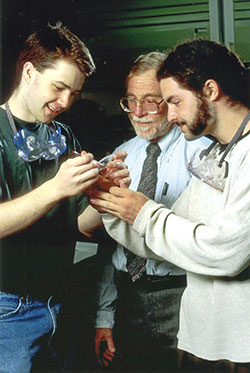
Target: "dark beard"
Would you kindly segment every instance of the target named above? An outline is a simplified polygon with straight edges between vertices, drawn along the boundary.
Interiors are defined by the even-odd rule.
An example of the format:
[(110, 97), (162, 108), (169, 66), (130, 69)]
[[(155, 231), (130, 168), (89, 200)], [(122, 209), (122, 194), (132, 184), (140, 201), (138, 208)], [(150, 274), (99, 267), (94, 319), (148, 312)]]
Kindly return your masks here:
[(207, 103), (203, 98), (204, 97), (198, 97), (197, 99), (199, 100), (198, 111), (196, 116), (194, 119), (192, 124), (192, 128), (190, 128), (190, 132), (196, 137), (197, 136), (199, 137), (207, 127), (209, 122), (210, 122), (212, 117), (210, 113), (209, 107)]

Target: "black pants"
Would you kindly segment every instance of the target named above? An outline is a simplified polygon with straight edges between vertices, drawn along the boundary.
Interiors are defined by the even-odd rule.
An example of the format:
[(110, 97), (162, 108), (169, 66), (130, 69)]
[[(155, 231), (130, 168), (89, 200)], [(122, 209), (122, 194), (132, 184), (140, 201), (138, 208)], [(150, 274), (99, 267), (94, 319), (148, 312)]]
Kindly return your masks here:
[(128, 275), (119, 271), (117, 274), (118, 294), (118, 301), (114, 331), (114, 337), (117, 351), (116, 356), (111, 366), (112, 369), (118, 371), (154, 371), (175, 372), (178, 364), (177, 340), (176, 336), (179, 328), (179, 314), (180, 302), (184, 287), (184, 280), (180, 287), (172, 288), (173, 283), (163, 278), (155, 281), (151, 281), (146, 277), (133, 283), (130, 280)]

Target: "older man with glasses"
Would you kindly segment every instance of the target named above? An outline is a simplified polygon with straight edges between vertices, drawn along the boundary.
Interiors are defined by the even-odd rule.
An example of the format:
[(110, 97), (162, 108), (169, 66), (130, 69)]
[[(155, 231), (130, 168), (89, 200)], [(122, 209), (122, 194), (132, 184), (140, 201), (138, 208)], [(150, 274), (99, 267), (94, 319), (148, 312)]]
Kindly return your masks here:
[[(115, 370), (156, 370), (173, 371), (177, 366), (176, 336), (178, 329), (180, 301), (186, 282), (185, 271), (168, 262), (142, 259), (132, 254), (118, 244), (117, 248), (103, 272), (102, 282), (99, 283), (99, 307), (96, 320), (96, 336), (95, 341), (96, 353), (99, 364), (109, 366)], [(138, 58), (131, 68), (126, 80), (126, 97), (121, 98), (120, 103), (122, 109), (127, 113), (137, 136), (119, 146), (115, 151), (125, 150), (128, 154), (126, 161), (129, 168), (132, 181), (130, 188), (142, 192), (152, 199), (170, 208), (175, 201), (188, 184), (191, 177), (186, 165), (196, 150), (206, 147), (210, 140), (206, 139), (190, 142), (186, 142), (178, 126), (171, 125), (167, 119), (167, 107), (162, 98), (159, 83), (156, 76), (156, 72), (166, 57), (164, 53), (152, 52)]]

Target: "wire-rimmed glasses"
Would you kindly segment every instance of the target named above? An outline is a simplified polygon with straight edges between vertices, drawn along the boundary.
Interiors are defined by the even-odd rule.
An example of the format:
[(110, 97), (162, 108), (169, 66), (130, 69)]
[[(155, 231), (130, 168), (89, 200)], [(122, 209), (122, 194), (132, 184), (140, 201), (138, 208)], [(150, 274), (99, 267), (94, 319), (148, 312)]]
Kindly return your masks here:
[(159, 113), (160, 109), (160, 105), (165, 101), (161, 98), (156, 99), (158, 98), (147, 97), (140, 100), (139, 100), (134, 97), (128, 97), (122, 97), (120, 100), (120, 104), (122, 109), (127, 113), (134, 113), (138, 104), (140, 105), (142, 111), (149, 114), (155, 114)]

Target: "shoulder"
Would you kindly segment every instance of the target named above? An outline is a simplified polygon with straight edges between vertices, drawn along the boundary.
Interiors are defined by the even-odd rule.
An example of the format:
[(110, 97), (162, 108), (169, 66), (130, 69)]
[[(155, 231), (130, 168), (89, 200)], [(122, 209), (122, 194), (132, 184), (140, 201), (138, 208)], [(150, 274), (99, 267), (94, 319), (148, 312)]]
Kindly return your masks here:
[(243, 163), (243, 161), (250, 162), (250, 133), (246, 136), (245, 136), (237, 142), (235, 146), (232, 149), (231, 155), (229, 155), (230, 161), (235, 160), (241, 160)]
[(124, 150), (128, 152), (129, 151), (133, 150), (140, 148), (144, 148), (145, 146), (146, 141), (142, 139), (137, 136), (136, 136), (129, 140), (128, 140), (117, 147), (114, 151), (114, 152)]
[(201, 151), (209, 147), (213, 141), (209, 138), (205, 137), (202, 137), (198, 139), (190, 141), (186, 140), (183, 134), (182, 133), (182, 137), (181, 142), (186, 151), (188, 158), (192, 156), (195, 152)]

